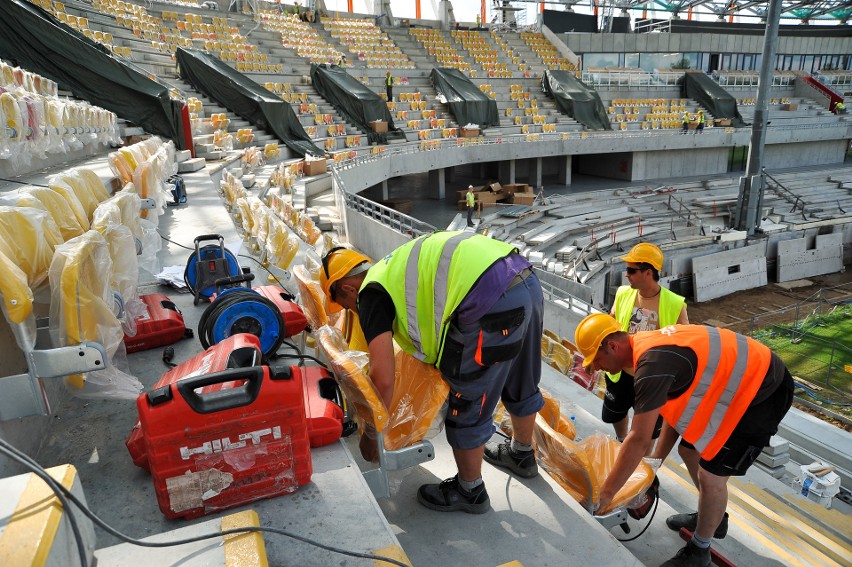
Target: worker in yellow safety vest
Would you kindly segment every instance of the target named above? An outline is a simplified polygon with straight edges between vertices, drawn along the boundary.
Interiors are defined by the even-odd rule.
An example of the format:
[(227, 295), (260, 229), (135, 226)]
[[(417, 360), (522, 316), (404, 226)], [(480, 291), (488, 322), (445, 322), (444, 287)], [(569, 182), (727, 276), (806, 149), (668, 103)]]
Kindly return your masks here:
[[(639, 243), (632, 248), (628, 254), (620, 258), (626, 263), (625, 273), (628, 284), (618, 288), (610, 313), (619, 322), (620, 330), (632, 335), (638, 332), (654, 330), (674, 324), (689, 324), (684, 298), (659, 284), (664, 256), (659, 247), (649, 243)], [(618, 441), (622, 441), (627, 436), (629, 420), (628, 413), (634, 405), (633, 377), (622, 372), (605, 375), (606, 391), (602, 408), (602, 421), (613, 424)], [(653, 436), (654, 440), (659, 436), (661, 423), (657, 424)]]
[(684, 110), (682, 114), (682, 134), (688, 134), (688, 133), (690, 118), (688, 111)]
[(706, 119), (703, 110), (699, 110), (697, 116), (698, 123), (696, 129), (696, 134), (702, 134), (705, 125)]
[(472, 185), (469, 185), (466, 195), (467, 215), (467, 227), (474, 227), (473, 219), (473, 215), (475, 210), (475, 200), (474, 189)]
[(390, 70), (387, 70), (386, 77), (386, 90), (387, 102), (393, 102), (393, 88), (394, 80)]
[[(651, 442), (652, 433), (659, 414), (682, 438), (684, 461), (699, 490), (697, 513), (673, 515), (666, 520), (672, 530), (686, 528), (694, 532), (693, 538), (663, 567), (710, 566), (710, 539), (725, 537), (727, 530), (727, 481), (730, 476), (742, 476), (769, 442), (792, 403), (793, 379), (781, 359), (767, 347), (750, 338), (726, 329), (697, 325), (675, 325), (628, 335), (611, 315), (596, 313), (583, 318), (575, 331), (575, 343), (585, 358), (583, 365), (609, 372), (627, 372), (633, 376), (636, 398), (631, 429), (621, 446), (613, 468), (601, 487), (597, 509), (605, 509), (639, 464)], [(676, 440), (673, 436), (665, 448), (660, 441), (655, 455), (665, 459)]]
[[(439, 511), (487, 512), (491, 504), (480, 473), (483, 459), (527, 479), (539, 474), (531, 441), (535, 415), (545, 404), (538, 386), (540, 380), (543, 297), (540, 285), (528, 261), (511, 245), (482, 235), (450, 231), (436, 233), (408, 241), (372, 266), (367, 257), (347, 248), (334, 248), (323, 258), (320, 283), (332, 311), (344, 308), (357, 311), (370, 356), (370, 377), (385, 405), (391, 407), (395, 386), (394, 341), (405, 351), (424, 363), (436, 366), (450, 387), (444, 428), (458, 468), (458, 474), (438, 484), (424, 484), (418, 490), (418, 501), (427, 508)], [(514, 438), (503, 443), (488, 442), (494, 432), (493, 415), (498, 401), (502, 401), (511, 417)], [(359, 449), (367, 460), (374, 460), (378, 454), (374, 433), (363, 431)]]

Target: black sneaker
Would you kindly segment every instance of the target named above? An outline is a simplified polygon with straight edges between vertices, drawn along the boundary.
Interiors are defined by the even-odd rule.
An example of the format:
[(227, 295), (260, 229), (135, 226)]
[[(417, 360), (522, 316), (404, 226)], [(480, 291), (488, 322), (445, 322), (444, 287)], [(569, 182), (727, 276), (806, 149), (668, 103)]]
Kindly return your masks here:
[(436, 484), (426, 484), (421, 486), (418, 491), (418, 501), (424, 506), (433, 510), (445, 512), (460, 511), (475, 514), (482, 514), (490, 510), (490, 500), (484, 484), (481, 484), (473, 490), (469, 492), (463, 489), (459, 484), (458, 475)]
[(501, 443), (493, 442), (486, 445), (484, 451), (484, 460), (495, 466), (500, 467), (507, 468), (518, 476), (525, 478), (532, 478), (538, 475), (538, 469), (534, 451), (520, 453), (511, 450), (511, 440), (507, 440)]
[(700, 548), (689, 541), (685, 547), (681, 548), (673, 558), (663, 563), (661, 567), (709, 567), (711, 564), (711, 557), (710, 548)]
[[(666, 519), (666, 523), (669, 528), (675, 531), (679, 531), (682, 527), (694, 533), (697, 526), (697, 513), (679, 514), (670, 516)], [(717, 539), (722, 539), (726, 537), (728, 529), (728, 520), (729, 516), (726, 511), (720, 524), (715, 531), (713, 537)]]

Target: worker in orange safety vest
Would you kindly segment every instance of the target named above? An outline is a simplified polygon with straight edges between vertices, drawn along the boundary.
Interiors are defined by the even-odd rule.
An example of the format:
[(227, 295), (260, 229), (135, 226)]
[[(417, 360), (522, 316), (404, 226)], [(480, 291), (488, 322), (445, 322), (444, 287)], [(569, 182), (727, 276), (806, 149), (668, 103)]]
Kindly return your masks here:
[[(710, 542), (713, 537), (724, 537), (727, 530), (727, 481), (730, 476), (742, 476), (769, 442), (792, 403), (794, 381), (781, 359), (767, 347), (750, 338), (725, 329), (696, 325), (673, 325), (629, 336), (609, 314), (595, 313), (583, 319), (575, 331), (575, 343), (585, 358), (584, 365), (609, 372), (625, 371), (634, 377), (635, 395), (634, 416), (631, 429), (624, 441), (614, 466), (601, 488), (598, 509), (605, 509), (616, 493), (625, 483), (646, 453), (659, 414), (682, 438), (682, 457), (699, 490), (698, 511), (693, 514), (678, 514), (667, 518), (667, 525), (675, 530), (685, 527), (693, 532), (693, 538), (664, 567), (691, 566), (710, 566)], [(665, 459), (673, 446), (677, 436), (660, 437), (654, 456)]]

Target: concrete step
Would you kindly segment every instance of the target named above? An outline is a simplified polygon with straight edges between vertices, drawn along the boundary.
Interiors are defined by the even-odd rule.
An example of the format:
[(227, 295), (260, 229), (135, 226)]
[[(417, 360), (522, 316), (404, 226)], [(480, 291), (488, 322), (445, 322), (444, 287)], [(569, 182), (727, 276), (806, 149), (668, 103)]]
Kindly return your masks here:
[[(32, 472), (21, 475), (0, 479), (0, 557), (4, 566), (43, 565), (47, 567), (58, 567), (79, 564), (77, 546), (65, 511), (49, 486)], [(68, 489), (81, 501), (86, 502), (82, 486), (75, 467), (71, 465), (61, 465), (47, 469), (48, 474), (58, 483)], [(90, 565), (95, 544), (95, 532), (91, 520), (72, 504), (74, 516), (79, 527), (87, 559), (86, 565)]]
[[(97, 550), (95, 554), (98, 567), (116, 567), (128, 565), (155, 565), (208, 566), (212, 567), (236, 565), (261, 567), (267, 565), (267, 556), (262, 534), (257, 531), (246, 534), (235, 534), (200, 541), (180, 546), (155, 548), (134, 546), (128, 543)], [(260, 527), (259, 515), (251, 509), (237, 513), (187, 526), (144, 539), (144, 541), (155, 542), (190, 538), (204, 534), (224, 531), (244, 527)]]
[(178, 173), (189, 173), (201, 170), (206, 166), (206, 160), (201, 157), (197, 157), (192, 159), (187, 160), (179, 164), (178, 169)]

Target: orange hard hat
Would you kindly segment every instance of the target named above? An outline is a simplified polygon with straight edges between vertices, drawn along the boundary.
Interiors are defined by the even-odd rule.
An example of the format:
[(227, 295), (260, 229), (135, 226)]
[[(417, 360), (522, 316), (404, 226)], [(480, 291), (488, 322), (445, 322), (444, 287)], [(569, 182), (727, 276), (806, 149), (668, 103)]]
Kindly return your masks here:
[(621, 326), (611, 315), (604, 313), (594, 313), (586, 317), (580, 322), (575, 331), (575, 343), (584, 357), (583, 366), (587, 367), (593, 362), (604, 339), (611, 334), (621, 330)]
[(351, 273), (357, 268), (365, 264), (369, 264), (364, 268), (369, 268), (371, 263), (370, 258), (354, 250), (343, 247), (337, 247), (332, 249), (322, 258), (322, 267), (320, 273), (320, 284), (322, 290), (328, 298), (328, 310), (333, 313), (341, 310), (342, 306), (331, 300), (331, 287), (339, 280), (349, 275), (354, 275), (361, 272)]
[(627, 255), (620, 258), (622, 261), (634, 263), (647, 263), (654, 267), (658, 272), (662, 270), (663, 262), (663, 254), (660, 248), (650, 243), (639, 243), (633, 247)]

